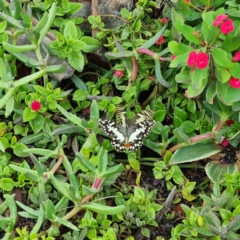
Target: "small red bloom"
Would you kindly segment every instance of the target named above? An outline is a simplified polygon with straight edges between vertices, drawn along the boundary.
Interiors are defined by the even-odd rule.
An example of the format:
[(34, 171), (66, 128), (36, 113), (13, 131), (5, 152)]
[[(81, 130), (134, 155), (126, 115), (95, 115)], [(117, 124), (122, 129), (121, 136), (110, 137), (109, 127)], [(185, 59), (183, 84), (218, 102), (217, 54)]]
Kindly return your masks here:
[(163, 24), (168, 22), (168, 19), (167, 18), (164, 18), (160, 19), (161, 23), (163, 23)]
[(230, 19), (227, 20), (220, 25), (220, 29), (223, 34), (227, 34), (234, 30), (234, 28), (233, 21)]
[(240, 79), (238, 79), (231, 77), (229, 81), (230, 86), (234, 88), (240, 88)]
[(158, 37), (160, 38), (154, 43), (157, 45), (161, 45), (164, 41), (164, 37), (162, 36)]
[(203, 52), (199, 52), (196, 56), (196, 64), (197, 68), (202, 69), (206, 67), (207, 67), (208, 63), (208, 56), (207, 54)]
[(193, 52), (190, 52), (187, 62), (188, 66), (191, 67), (195, 65), (196, 61), (196, 55), (197, 55), (195, 51), (191, 51)]
[(226, 139), (222, 141), (221, 145), (224, 147), (228, 146), (229, 142), (229, 141), (230, 140)]
[(223, 14), (219, 14), (221, 15), (218, 15), (214, 21), (213, 25), (216, 27), (222, 23), (222, 22), (228, 18), (228, 15)]
[(189, 0), (185, 0), (186, 3), (189, 3), (191, 1)]
[(175, 55), (172, 55), (171, 58), (172, 62), (176, 57)]
[(234, 61), (240, 61), (240, 52), (236, 52), (238, 53), (235, 53), (234, 57), (231, 59)]
[(124, 72), (121, 70), (117, 70), (114, 72), (114, 75), (116, 78), (120, 78), (124, 76)]
[(41, 106), (41, 103), (39, 101), (35, 100), (31, 103), (31, 105), (30, 106), (33, 111), (37, 111), (40, 110)]
[(230, 119), (226, 121), (226, 125), (229, 126), (233, 124), (235, 122), (231, 119)]

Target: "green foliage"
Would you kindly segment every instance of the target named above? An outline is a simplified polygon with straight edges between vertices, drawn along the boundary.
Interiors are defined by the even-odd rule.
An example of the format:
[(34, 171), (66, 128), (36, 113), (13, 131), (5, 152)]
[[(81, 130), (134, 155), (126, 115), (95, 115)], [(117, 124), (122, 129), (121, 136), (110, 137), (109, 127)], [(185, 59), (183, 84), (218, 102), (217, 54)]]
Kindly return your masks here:
[[(226, 165), (209, 162), (204, 167), (202, 160), (198, 165), (192, 163), (222, 151), (221, 144), (225, 138), (234, 147), (238, 147), (240, 139), (239, 107), (240, 99), (239, 88), (233, 88), (229, 80), (233, 77), (240, 80), (239, 61), (232, 58), (240, 49), (239, 20), (239, 4), (231, 1), (162, 1), (138, 0), (132, 10), (122, 8), (119, 16), (108, 15), (107, 19), (116, 18), (123, 23), (112, 29), (105, 27), (106, 16), (89, 16), (85, 19), (73, 15), (82, 8), (82, 4), (65, 0), (39, 0), (25, 2), (18, 0), (0, 1), (0, 152), (0, 188), (3, 198), (0, 208), (0, 227), (4, 235), (2, 239), (53, 239), (61, 234), (61, 225), (69, 229), (63, 239), (115, 239), (124, 238), (133, 239), (133, 232), (140, 228), (143, 236), (151, 238), (148, 224), (157, 227), (156, 214), (162, 208), (157, 190), (149, 191), (143, 188), (142, 183), (146, 165), (153, 170), (154, 179), (161, 181), (169, 191), (177, 186), (178, 195), (174, 202), (191, 201), (192, 207), (181, 205), (187, 217), (171, 231), (172, 239), (238, 239), (240, 209), (239, 204), (239, 171), (236, 163)], [(115, 119), (116, 112), (125, 111), (129, 121), (145, 109), (154, 111), (153, 118), (157, 123), (149, 136), (143, 140), (143, 147), (135, 152), (118, 154), (110, 144), (111, 136), (101, 135), (97, 119)], [(184, 175), (182, 168), (192, 168), (198, 166), (206, 169), (207, 176), (215, 184), (204, 194), (199, 192), (206, 182), (198, 186)], [(226, 14), (233, 23), (234, 30), (226, 34), (214, 22), (220, 14)], [(205, 67), (189, 66), (189, 55), (193, 52), (204, 53), (208, 60)], [(139, 136), (133, 132), (139, 132), (138, 123), (133, 127), (120, 127), (126, 140)], [(34, 219), (33, 229), (16, 228), (18, 215), (27, 219)], [(67, 80), (58, 81), (51, 78), (69, 68), (76, 70)], [(14, 200), (14, 195), (19, 189), (30, 202)], [(80, 25), (88, 20), (96, 37), (90, 35), (91, 29), (83, 30)], [(104, 60), (99, 61), (97, 53), (89, 54), (103, 48), (106, 52)], [(164, 214), (168, 221), (174, 217), (175, 212)], [(50, 65), (52, 56), (62, 63)], [(155, 17), (161, 8), (161, 19)], [(22, 37), (27, 40), (19, 46)], [(133, 187), (129, 184), (129, 180), (137, 185)], [(204, 205), (195, 200), (198, 196)], [(47, 37), (52, 42), (45, 44)], [(216, 183), (221, 183), (221, 189)]]
[[(238, 206), (239, 202), (239, 197), (235, 195), (233, 190), (231, 188), (227, 188), (222, 193), (219, 184), (213, 184), (213, 192), (210, 197), (205, 194), (200, 194), (200, 197), (205, 203), (204, 207), (192, 207), (191, 209), (185, 205), (181, 205), (186, 214), (186, 218), (183, 222), (183, 224), (179, 224), (177, 227), (172, 230), (172, 237), (176, 236), (177, 233), (179, 236), (192, 237), (192, 239), (202, 239), (205, 237), (219, 237), (222, 239), (238, 239), (239, 235), (236, 231), (240, 228), (239, 221), (239, 210)], [(175, 237), (170, 239), (176, 239)]]

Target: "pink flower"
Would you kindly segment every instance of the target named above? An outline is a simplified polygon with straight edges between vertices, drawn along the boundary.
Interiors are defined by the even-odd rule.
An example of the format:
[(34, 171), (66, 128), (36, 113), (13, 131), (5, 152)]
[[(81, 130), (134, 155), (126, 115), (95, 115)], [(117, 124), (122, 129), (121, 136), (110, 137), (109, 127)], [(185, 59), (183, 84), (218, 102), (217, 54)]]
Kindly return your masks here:
[(208, 56), (207, 54), (203, 52), (199, 52), (196, 56), (196, 64), (197, 68), (202, 69), (206, 67), (207, 67), (208, 63)]
[(35, 100), (30, 104), (30, 106), (33, 111), (37, 111), (40, 110), (41, 106), (41, 103), (39, 101)]
[(221, 145), (224, 147), (228, 146), (229, 142), (229, 141), (230, 140), (226, 139), (222, 141)]
[(240, 52), (236, 52), (238, 53), (235, 53), (234, 57), (231, 59), (234, 61), (240, 61)]
[(231, 77), (229, 81), (230, 86), (237, 89), (238, 88), (240, 88), (240, 79), (238, 79)]
[(193, 52), (190, 52), (187, 62), (188, 66), (191, 67), (195, 65), (196, 61), (196, 55), (197, 55), (195, 51), (191, 51)]
[(192, 51), (189, 55), (187, 62), (188, 66), (191, 67), (195, 66), (200, 69), (201, 69), (205, 68), (208, 64), (208, 55), (206, 53), (202, 52), (197, 53), (194, 51)]
[(168, 19), (167, 18), (163, 18), (161, 19), (160, 20), (162, 24), (169, 22), (168, 21)]
[(233, 21), (230, 19), (227, 20), (220, 25), (220, 29), (223, 34), (227, 34), (234, 30), (234, 28)]
[(189, 0), (185, 0), (186, 3), (189, 3), (191, 1)]
[(223, 14), (219, 14), (221, 15), (218, 15), (214, 21), (213, 25), (216, 27), (222, 23), (222, 22), (228, 18), (228, 15)]
[(233, 124), (235, 122), (231, 119), (230, 119), (226, 121), (226, 125), (229, 126)]
[(170, 59), (173, 61), (176, 57), (175, 55), (172, 55)]
[(154, 43), (157, 45), (161, 45), (164, 41), (164, 37), (162, 36), (158, 37), (160, 38)]
[(124, 72), (121, 70), (116, 70), (113, 75), (117, 78), (120, 78), (124, 76)]

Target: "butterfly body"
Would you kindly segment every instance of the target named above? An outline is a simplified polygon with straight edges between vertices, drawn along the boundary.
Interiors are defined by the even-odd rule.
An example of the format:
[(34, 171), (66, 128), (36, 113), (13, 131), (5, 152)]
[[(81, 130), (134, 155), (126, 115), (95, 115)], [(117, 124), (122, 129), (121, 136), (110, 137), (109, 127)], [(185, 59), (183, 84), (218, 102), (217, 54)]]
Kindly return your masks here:
[(99, 125), (105, 134), (110, 135), (108, 136), (113, 136), (111, 143), (116, 150), (120, 152), (124, 152), (127, 150), (131, 152), (136, 150), (141, 147), (143, 143), (142, 140), (143, 137), (147, 137), (151, 132), (156, 123), (156, 121), (148, 119), (153, 115), (149, 115), (149, 111), (144, 111), (145, 114), (137, 114), (136, 118), (132, 121), (125, 117), (125, 112), (119, 114), (118, 117), (122, 123), (118, 124), (115, 121), (99, 119), (98, 121)]

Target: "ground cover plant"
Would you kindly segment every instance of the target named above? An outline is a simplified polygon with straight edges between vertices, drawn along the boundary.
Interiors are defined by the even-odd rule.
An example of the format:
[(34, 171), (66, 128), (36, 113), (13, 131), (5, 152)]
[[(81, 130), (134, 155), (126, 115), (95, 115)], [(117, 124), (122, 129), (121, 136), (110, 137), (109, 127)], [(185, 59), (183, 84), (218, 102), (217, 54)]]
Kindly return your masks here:
[[(81, 9), (83, 4), (72, 1), (40, 1), (0, 0), (0, 155), (0, 231), (1, 239), (70, 239), (194, 239), (240, 239), (239, 176), (240, 146), (240, 14), (238, 1), (181, 0), (177, 1), (159, 1), (139, 0), (135, 2), (133, 9), (122, 8), (119, 14), (111, 17), (122, 19), (122, 24), (112, 29), (107, 28), (102, 15), (89, 15), (87, 19), (73, 15)], [(89, 30), (82, 30), (81, 25), (88, 22)], [(105, 52), (104, 57), (99, 54)]]

